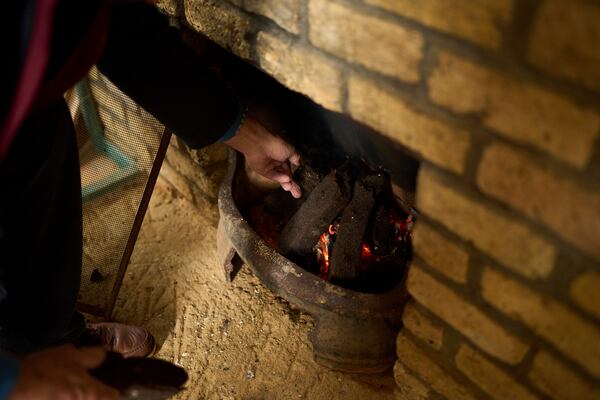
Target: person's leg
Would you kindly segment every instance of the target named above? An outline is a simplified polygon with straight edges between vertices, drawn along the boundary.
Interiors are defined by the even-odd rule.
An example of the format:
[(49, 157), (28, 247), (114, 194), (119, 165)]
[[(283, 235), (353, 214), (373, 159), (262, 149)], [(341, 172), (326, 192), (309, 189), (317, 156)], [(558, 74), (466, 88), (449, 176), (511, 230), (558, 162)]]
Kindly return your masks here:
[(99, 323), (86, 325), (84, 318), (75, 308), (80, 285), (82, 256), (82, 215), (80, 171), (76, 138), (71, 118), (65, 103), (62, 101), (28, 119), (13, 145), (7, 158), (0, 163), (0, 350), (16, 353), (27, 353), (55, 345), (71, 342), (80, 345), (98, 345), (127, 357), (145, 357), (153, 352), (155, 344), (153, 337), (145, 328), (116, 323)]
[(29, 118), (20, 131), (7, 157), (0, 162), (0, 284), (5, 288), (5, 298), (0, 300), (0, 347), (12, 352), (27, 352), (68, 341), (79, 335), (85, 328), (84, 319), (75, 309), (80, 283), (82, 251), (82, 216), (78, 153), (74, 129), (66, 104), (62, 101)]

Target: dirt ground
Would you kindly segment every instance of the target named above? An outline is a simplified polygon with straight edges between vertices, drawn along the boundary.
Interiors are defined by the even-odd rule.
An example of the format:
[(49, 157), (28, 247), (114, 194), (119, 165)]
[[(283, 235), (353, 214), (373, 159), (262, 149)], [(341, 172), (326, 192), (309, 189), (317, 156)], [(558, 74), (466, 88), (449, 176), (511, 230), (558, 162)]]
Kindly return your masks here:
[(311, 346), (306, 336), (313, 324), (311, 317), (291, 308), (288, 303), (275, 296), (244, 266), (232, 284), (225, 283), (216, 261), (216, 228), (191, 203), (179, 196), (165, 180), (159, 180), (122, 288), (114, 315), (116, 320), (145, 326), (156, 336), (159, 346), (157, 357), (172, 361), (186, 369), (191, 377), (185, 389), (177, 398), (184, 399), (328, 399), (395, 399), (392, 372), (374, 377), (354, 376), (330, 371), (313, 362)]

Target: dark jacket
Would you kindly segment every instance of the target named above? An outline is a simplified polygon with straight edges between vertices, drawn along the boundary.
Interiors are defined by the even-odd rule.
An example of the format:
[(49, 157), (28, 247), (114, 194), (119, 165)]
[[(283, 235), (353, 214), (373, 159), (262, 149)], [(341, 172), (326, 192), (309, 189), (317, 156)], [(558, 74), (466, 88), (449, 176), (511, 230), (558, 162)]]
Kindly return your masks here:
[[(242, 108), (238, 99), (229, 86), (218, 78), (193, 51), (183, 44), (176, 29), (169, 27), (167, 19), (154, 8), (138, 1), (64, 0), (31, 0), (8, 3), (10, 17), (8, 23), (2, 27), (3, 48), (7, 49), (5, 64), (8, 78), (0, 85), (0, 159), (6, 154), (19, 127), (28, 114), (56, 100), (85, 74), (94, 63), (118, 87), (192, 147), (199, 148), (214, 142), (239, 125)], [(45, 40), (49, 45), (48, 57), (44, 57)], [(44, 15), (35, 11), (45, 7)], [(14, 124), (15, 115), (22, 115), (19, 120)], [(40, 82), (36, 85), (36, 76), (40, 74)], [(12, 119), (12, 127), (6, 122)]]

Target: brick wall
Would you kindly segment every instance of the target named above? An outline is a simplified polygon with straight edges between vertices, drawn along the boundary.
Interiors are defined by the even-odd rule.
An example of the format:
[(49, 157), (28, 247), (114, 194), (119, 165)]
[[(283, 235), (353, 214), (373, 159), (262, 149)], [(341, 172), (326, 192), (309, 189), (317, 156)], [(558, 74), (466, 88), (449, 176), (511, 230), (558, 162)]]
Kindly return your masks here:
[(176, 189), (180, 195), (190, 201), (201, 210), (206, 219), (216, 227), (219, 219), (217, 207), (219, 185), (225, 175), (227, 168), (227, 146), (220, 142), (199, 150), (190, 149), (181, 139), (173, 136), (161, 170), (161, 176)]
[(348, 114), (407, 148), (421, 163), (415, 205), (423, 215), (414, 231), (415, 257), (410, 269), (407, 285), (412, 298), (404, 314), (404, 327), (397, 340), (398, 361), (394, 369), (399, 399), (536, 399), (600, 399), (600, 50), (600, 4), (589, 0), (233, 0), (161, 0), (158, 7), (234, 53), (255, 64), (293, 90), (303, 93), (328, 109)]

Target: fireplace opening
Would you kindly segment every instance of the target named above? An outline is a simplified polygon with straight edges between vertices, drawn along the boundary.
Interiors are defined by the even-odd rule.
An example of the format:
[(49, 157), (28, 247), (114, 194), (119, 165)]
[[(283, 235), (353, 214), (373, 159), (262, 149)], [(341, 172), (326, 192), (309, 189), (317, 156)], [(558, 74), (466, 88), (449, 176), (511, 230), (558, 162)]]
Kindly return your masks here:
[(412, 255), (411, 230), (417, 216), (413, 203), (419, 163), (413, 155), (394, 141), (342, 114), (326, 110), (308, 98), (287, 88), (250, 64), (218, 48), (208, 47), (202, 51), (217, 51), (206, 58), (215, 60), (219, 71), (234, 87), (248, 106), (248, 112), (268, 129), (295, 146), (301, 157), (301, 165), (293, 173), (303, 192), (302, 199), (296, 199), (273, 183), (266, 182), (248, 168), (240, 154), (231, 153), (228, 172), (219, 192), (218, 254), (227, 280), (232, 280), (243, 261), (265, 285), (292, 305), (312, 315), (317, 323), (309, 336), (316, 362), (329, 368), (354, 373), (378, 373), (389, 369), (395, 361), (395, 339), (400, 328), (402, 311), (408, 296), (405, 286), (407, 267)]
[(301, 186), (303, 193), (302, 199), (295, 199), (281, 189), (237, 191), (236, 200), (242, 214), (262, 239), (283, 255), (309, 272), (335, 285), (364, 293), (382, 293), (391, 290), (403, 280), (412, 255), (411, 233), (416, 217), (413, 201), (419, 163), (410, 153), (395, 142), (344, 115), (327, 110), (301, 94), (291, 91), (271, 77), (232, 55), (223, 52), (220, 70), (242, 95), (249, 108), (248, 112), (258, 119), (270, 130), (293, 144), (301, 154), (301, 165), (294, 173), (294, 178)]

